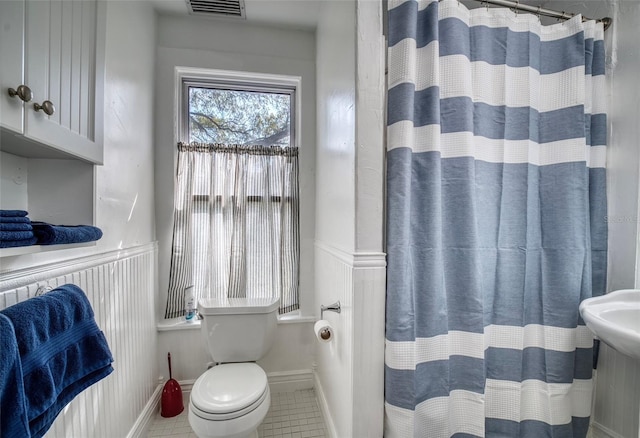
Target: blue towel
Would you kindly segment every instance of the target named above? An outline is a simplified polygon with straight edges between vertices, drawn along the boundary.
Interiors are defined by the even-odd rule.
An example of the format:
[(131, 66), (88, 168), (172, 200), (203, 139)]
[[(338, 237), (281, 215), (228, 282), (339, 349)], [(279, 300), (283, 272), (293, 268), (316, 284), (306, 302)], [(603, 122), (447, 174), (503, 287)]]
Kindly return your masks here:
[(28, 212), (27, 211), (19, 210), (0, 210), (0, 217), (22, 217), (27, 216)]
[(0, 240), (0, 248), (10, 248), (17, 247), (28, 246), (36, 244), (37, 240), (38, 239), (34, 236), (28, 239), (16, 240)]
[(72, 226), (54, 225), (42, 222), (32, 222), (33, 231), (38, 240), (38, 244), (42, 245), (65, 244), (87, 242), (99, 240), (102, 236), (102, 231), (96, 227), (85, 225)]
[(5, 240), (22, 240), (32, 238), (35, 234), (31, 231), (0, 231), (0, 240), (4, 241)]
[(95, 321), (93, 311), (83, 291), (75, 285), (67, 284), (41, 296), (33, 298), (9, 307), (0, 312), (10, 320), (14, 326), (21, 363), (26, 415), (32, 437), (41, 438), (50, 427), (58, 414), (72, 399), (86, 388), (109, 375), (113, 370), (111, 365), (113, 359), (106, 340)]
[(32, 225), (29, 223), (0, 223), (0, 231), (32, 231), (33, 229)]
[(22, 377), (22, 370), (16, 337), (13, 325), (7, 317), (0, 313), (0, 436), (4, 438), (22, 438), (30, 436), (30, 432), (26, 412), (24, 389)]
[(8, 217), (0, 216), (0, 224), (15, 223), (25, 223), (30, 224), (31, 220), (27, 217)]

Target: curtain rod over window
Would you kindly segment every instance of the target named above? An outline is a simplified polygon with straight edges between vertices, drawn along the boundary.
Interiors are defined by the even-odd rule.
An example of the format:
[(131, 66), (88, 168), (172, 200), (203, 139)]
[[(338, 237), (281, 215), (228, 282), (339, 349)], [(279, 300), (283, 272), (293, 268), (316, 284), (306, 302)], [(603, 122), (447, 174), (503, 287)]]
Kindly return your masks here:
[[(518, 1), (502, 0), (473, 0), (485, 4), (489, 4), (511, 8), (516, 10), (520, 10), (533, 13), (533, 14), (566, 20), (570, 19), (577, 14), (569, 13), (563, 11), (561, 12), (534, 6), (522, 4)], [(602, 22), (606, 31), (612, 23), (612, 19), (609, 16), (601, 19), (596, 19), (597, 22)], [(583, 21), (591, 20), (591, 19), (583, 16)]]

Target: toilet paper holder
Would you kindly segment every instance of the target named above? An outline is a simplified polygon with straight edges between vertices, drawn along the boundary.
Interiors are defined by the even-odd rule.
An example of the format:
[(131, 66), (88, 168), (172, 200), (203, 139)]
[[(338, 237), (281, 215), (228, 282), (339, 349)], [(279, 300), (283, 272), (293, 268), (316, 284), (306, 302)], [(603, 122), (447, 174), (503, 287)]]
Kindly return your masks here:
[(324, 319), (323, 316), (323, 312), (326, 311), (331, 311), (337, 313), (341, 313), (341, 306), (340, 301), (338, 301), (334, 303), (326, 306), (325, 305), (321, 305), (320, 309), (321, 311), (321, 315), (320, 320)]

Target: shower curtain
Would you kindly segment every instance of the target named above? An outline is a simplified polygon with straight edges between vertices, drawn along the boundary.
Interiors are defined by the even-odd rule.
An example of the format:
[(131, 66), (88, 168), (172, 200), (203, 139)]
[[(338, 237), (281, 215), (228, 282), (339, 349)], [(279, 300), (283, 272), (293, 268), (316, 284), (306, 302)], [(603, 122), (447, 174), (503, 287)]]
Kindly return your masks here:
[(607, 238), (605, 181), (606, 131), (603, 27), (595, 22), (582, 23), (580, 16), (565, 22), (543, 27), (536, 16), (484, 7), (470, 11), (456, 0), (431, 1), (389, 0), (389, 50), (387, 158), (388, 225), (387, 236), (388, 268), (385, 373), (385, 437), (586, 437), (592, 392), (592, 336), (580, 317), (578, 307), (583, 299), (604, 293), (606, 278)]

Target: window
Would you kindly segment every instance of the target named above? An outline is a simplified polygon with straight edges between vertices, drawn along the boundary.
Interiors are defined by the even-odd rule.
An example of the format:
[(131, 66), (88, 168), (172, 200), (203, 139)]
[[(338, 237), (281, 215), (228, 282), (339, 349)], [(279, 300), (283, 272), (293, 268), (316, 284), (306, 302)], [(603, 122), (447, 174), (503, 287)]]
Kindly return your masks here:
[(179, 74), (179, 137), (183, 142), (178, 145), (177, 179), (175, 189), (174, 230), (169, 290), (165, 318), (181, 316), (184, 310), (184, 289), (193, 284), (195, 297), (281, 297), (280, 314), (298, 309), (299, 246), (298, 151), (295, 139), (298, 78), (248, 75), (225, 72), (206, 74), (199, 70), (196, 75)]
[(185, 81), (183, 93), (186, 107), (183, 111), (188, 122), (186, 127), (188, 142), (275, 146), (291, 146), (295, 144), (291, 130), (295, 106), (293, 102), (295, 89), (287, 88), (260, 87), (256, 84), (243, 88), (239, 85), (220, 83), (201, 83)]

